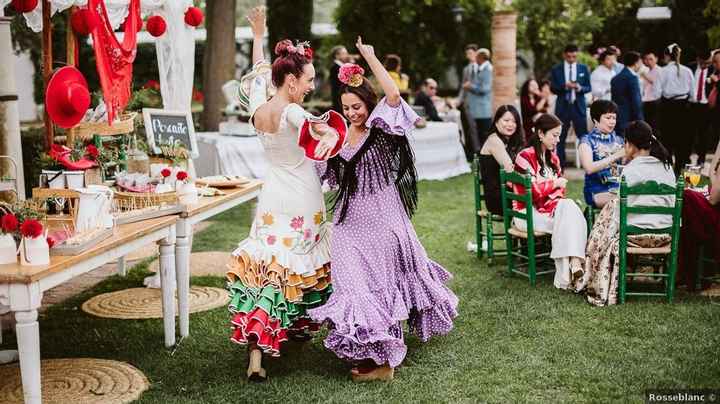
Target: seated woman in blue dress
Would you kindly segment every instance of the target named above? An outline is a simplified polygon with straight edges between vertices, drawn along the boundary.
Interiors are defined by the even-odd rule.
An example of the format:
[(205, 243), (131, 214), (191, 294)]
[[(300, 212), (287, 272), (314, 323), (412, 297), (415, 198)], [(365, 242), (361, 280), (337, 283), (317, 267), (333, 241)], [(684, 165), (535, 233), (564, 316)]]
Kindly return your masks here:
[(619, 186), (618, 182), (613, 178), (618, 176), (610, 169), (624, 158), (624, 140), (614, 132), (617, 116), (617, 106), (614, 102), (606, 100), (597, 100), (592, 104), (590, 109), (591, 117), (594, 123), (594, 128), (580, 140), (579, 151), (581, 165), (585, 172), (584, 197), (587, 205), (596, 208), (601, 208), (607, 204), (609, 200), (613, 198), (611, 191)]

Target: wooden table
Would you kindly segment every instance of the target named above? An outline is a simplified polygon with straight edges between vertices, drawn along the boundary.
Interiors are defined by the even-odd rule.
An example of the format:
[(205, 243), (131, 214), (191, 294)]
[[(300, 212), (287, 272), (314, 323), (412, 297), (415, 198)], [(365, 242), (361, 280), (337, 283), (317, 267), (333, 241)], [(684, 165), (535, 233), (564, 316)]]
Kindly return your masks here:
[(44, 292), (77, 276), (88, 272), (138, 249), (154, 241), (160, 245), (160, 270), (162, 286), (162, 301), (165, 342), (167, 348), (175, 344), (175, 308), (174, 304), (175, 288), (174, 276), (175, 268), (175, 227), (178, 220), (178, 216), (168, 216), (119, 226), (115, 230), (115, 234), (88, 251), (75, 256), (52, 256), (50, 264), (41, 266), (22, 266), (18, 264), (0, 265), (0, 305), (9, 306), (17, 321), (16, 332), (25, 403), (41, 403), (41, 378), (38, 312)]
[(218, 214), (226, 211), (258, 197), (262, 188), (263, 182), (259, 180), (252, 180), (251, 182), (238, 188), (224, 189), (225, 195), (212, 197), (202, 197), (198, 204), (185, 206), (181, 213), (176, 225), (175, 265), (177, 280), (179, 325), (180, 337), (189, 336), (189, 304), (190, 272), (190, 262), (191, 242), (194, 225)]

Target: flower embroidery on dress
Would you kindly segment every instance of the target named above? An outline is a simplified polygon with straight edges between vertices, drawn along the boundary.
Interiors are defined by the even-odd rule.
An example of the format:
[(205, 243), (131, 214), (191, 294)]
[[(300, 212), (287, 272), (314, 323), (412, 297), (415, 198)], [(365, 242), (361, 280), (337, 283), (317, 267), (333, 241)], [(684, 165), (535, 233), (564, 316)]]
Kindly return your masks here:
[(276, 237), (273, 235), (271, 235), (266, 238), (267, 245), (274, 245), (276, 241)]
[(316, 225), (320, 225), (324, 220), (323, 214), (320, 210), (319, 212), (315, 213), (314, 218), (314, 222)]
[(311, 238), (312, 234), (312, 233), (311, 229), (305, 229), (304, 234), (303, 236), (304, 240), (309, 240)]
[(286, 237), (284, 238), (283, 239), (283, 243), (285, 247), (290, 248), (293, 246), (293, 242), (295, 239), (290, 237)]
[(297, 216), (292, 219), (290, 225), (292, 229), (293, 229), (298, 231), (303, 228), (304, 220), (303, 216)]
[(264, 225), (272, 225), (274, 222), (274, 218), (272, 214), (270, 213), (266, 213), (262, 215), (263, 226)]

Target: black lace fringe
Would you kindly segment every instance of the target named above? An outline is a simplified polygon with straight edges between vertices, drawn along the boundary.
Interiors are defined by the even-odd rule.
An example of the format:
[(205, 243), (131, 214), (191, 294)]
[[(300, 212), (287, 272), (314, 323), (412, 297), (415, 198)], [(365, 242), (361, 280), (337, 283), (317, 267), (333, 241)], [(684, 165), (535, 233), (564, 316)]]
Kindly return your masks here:
[[(328, 161), (326, 176), (330, 175), (337, 179), (339, 189), (330, 199), (333, 212), (340, 215), (338, 221), (343, 222), (346, 216), (350, 201), (357, 193), (364, 194), (372, 194), (394, 182), (408, 217), (412, 217), (417, 207), (417, 175), (414, 163), (414, 154), (406, 137), (388, 134), (377, 127), (373, 127), (361, 149), (348, 161), (337, 155)], [(364, 180), (360, 187), (357, 169), (361, 169)], [(336, 211), (339, 206), (340, 212)]]

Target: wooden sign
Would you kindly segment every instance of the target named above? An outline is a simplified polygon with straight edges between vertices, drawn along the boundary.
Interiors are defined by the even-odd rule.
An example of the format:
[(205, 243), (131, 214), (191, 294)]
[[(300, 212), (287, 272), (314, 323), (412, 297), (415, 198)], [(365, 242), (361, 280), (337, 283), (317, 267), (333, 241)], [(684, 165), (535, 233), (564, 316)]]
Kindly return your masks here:
[(192, 158), (199, 158), (199, 153), (194, 130), (192, 115), (190, 111), (179, 111), (143, 108), (143, 115), (148, 145), (155, 154), (161, 154), (160, 146), (164, 144), (179, 143), (183, 145), (190, 153)]

